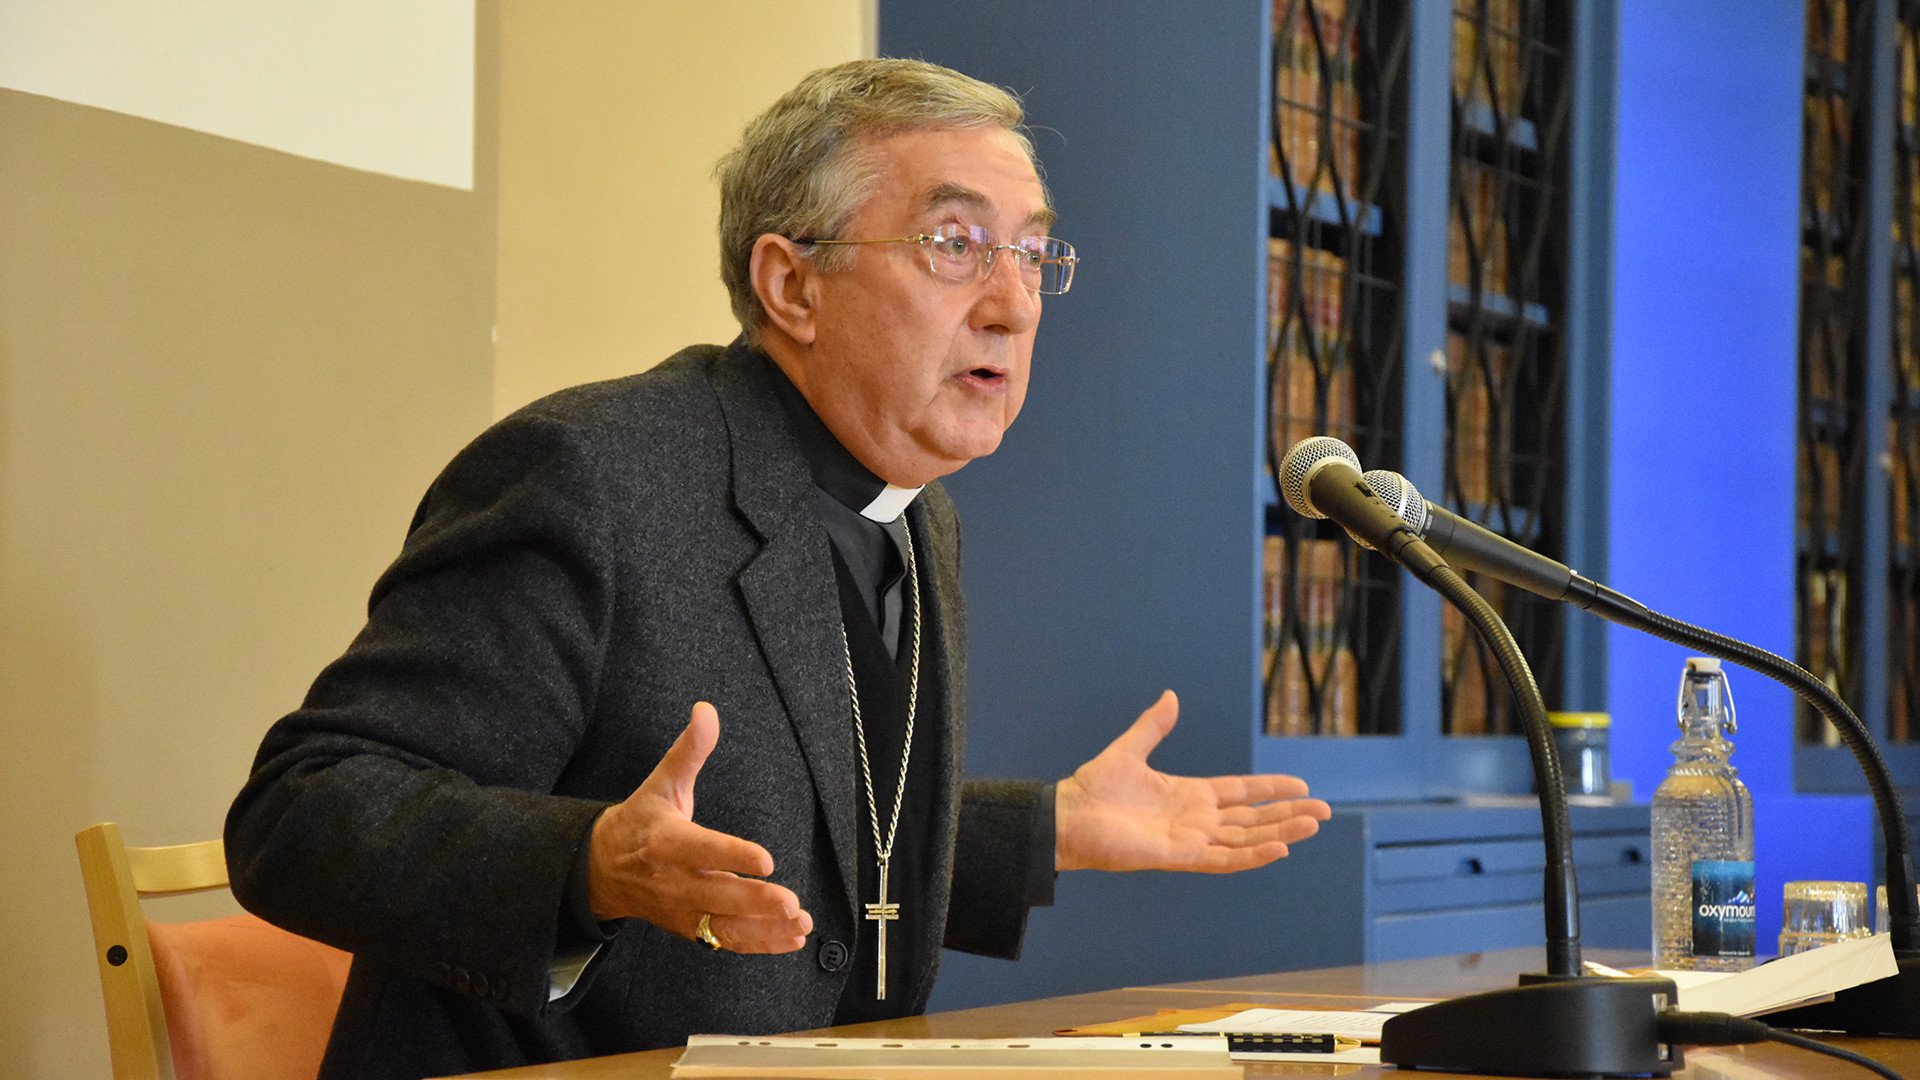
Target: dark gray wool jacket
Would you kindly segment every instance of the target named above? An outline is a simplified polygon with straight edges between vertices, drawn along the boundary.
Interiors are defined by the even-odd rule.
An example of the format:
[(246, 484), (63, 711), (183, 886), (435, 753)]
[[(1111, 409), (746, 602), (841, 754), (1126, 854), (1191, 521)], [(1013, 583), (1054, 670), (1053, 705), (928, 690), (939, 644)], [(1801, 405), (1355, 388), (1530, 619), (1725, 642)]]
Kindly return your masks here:
[[(805, 463), (771, 387), (766, 358), (738, 345), (691, 348), (638, 376), (566, 390), (508, 416), (461, 452), (425, 494), (401, 554), (374, 587), (365, 630), (317, 679), (302, 707), (271, 727), (224, 832), (234, 891), (245, 906), (273, 922), (356, 954), (323, 1076), (418, 1077), (674, 1045), (696, 1032), (765, 1033), (829, 1025), (850, 972), (843, 960), (857, 928), (856, 851), (866, 812), (851, 729), (835, 572)], [(722, 738), (697, 780), (695, 820), (762, 844), (816, 923), (805, 949), (776, 957), (717, 952), (633, 919), (618, 925), (572, 993), (549, 1002), (549, 973), (581, 883), (580, 854), (596, 815), (633, 792), (679, 733), (697, 700), (717, 706)], [(967, 951), (1014, 956), (1024, 931), (1039, 784), (962, 782), (966, 616), (959, 586), (959, 527), (950, 498), (934, 483), (912, 505), (909, 522), (930, 557), (923, 677), (939, 691), (914, 753), (932, 753), (944, 782), (933, 800), (938, 852), (931, 907), (946, 913), (907, 930)], [(898, 972), (896, 989), (916, 1011), (925, 1007), (935, 971)]]

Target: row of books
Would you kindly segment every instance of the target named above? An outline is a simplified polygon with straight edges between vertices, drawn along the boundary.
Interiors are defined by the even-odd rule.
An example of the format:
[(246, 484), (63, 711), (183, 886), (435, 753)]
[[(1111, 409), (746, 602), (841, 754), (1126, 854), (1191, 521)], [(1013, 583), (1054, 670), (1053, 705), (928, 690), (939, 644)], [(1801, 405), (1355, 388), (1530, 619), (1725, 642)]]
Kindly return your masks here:
[[(1840, 255), (1823, 255), (1804, 242), (1800, 248), (1801, 334), (1804, 340), (1801, 364), (1807, 375), (1806, 395), (1814, 399), (1859, 396), (1860, 388), (1846, 385), (1855, 313), (1848, 309), (1846, 297), (1847, 259)], [(1896, 305), (1908, 302), (1901, 295), (1896, 282)]]
[(1264, 552), (1263, 669), (1267, 674), (1264, 730), (1269, 736), (1357, 735), (1359, 716), (1358, 666), (1351, 644), (1353, 546), (1336, 540), (1307, 539), (1295, 542), (1279, 536), (1268, 536)]
[[(1267, 537), (1265, 583), (1266, 730), (1273, 735), (1350, 734), (1357, 730), (1359, 701), (1349, 627), (1352, 613), (1342, 606), (1348, 549), (1338, 540), (1305, 540), (1292, 560), (1285, 537)], [(1353, 287), (1347, 261), (1332, 252), (1276, 239), (1269, 241), (1269, 346), (1272, 363), (1270, 426), (1275, 447), (1283, 449), (1310, 435), (1327, 434), (1353, 441), (1355, 400), (1346, 311)], [(1452, 333), (1448, 339), (1454, 484), (1468, 504), (1484, 504), (1505, 496), (1510, 472), (1505, 440), (1494, 435), (1511, 432), (1512, 350), (1503, 343)], [(1505, 730), (1504, 698), (1485, 691), (1498, 673), (1486, 670), (1479, 647), (1450, 622), (1447, 678), (1458, 699), (1453, 711), (1466, 733)], [(1298, 576), (1289, 594), (1289, 575)]]
[[(1274, 75), (1274, 102), (1277, 138), (1270, 146), (1270, 171), (1304, 188), (1350, 195), (1359, 185), (1361, 106), (1355, 75), (1356, 41), (1354, 24), (1349, 20), (1347, 0), (1273, 0), (1273, 20), (1277, 51)], [(1339, 176), (1337, 191), (1332, 176)]]
[(1894, 167), (1896, 188), (1895, 211), (1890, 216), (1895, 247), (1920, 248), (1920, 146), (1913, 151), (1897, 153)]
[(1820, 57), (1845, 64), (1848, 56), (1848, 37), (1849, 33), (1848, 0), (1827, 0), (1807, 4), (1807, 37), (1806, 46), (1809, 56)]
[[(1462, 102), (1484, 104), (1515, 116), (1522, 111), (1524, 31), (1521, 0), (1481, 0), (1456, 6), (1453, 27), (1453, 94)], [(1510, 174), (1492, 166), (1466, 159), (1455, 176), (1462, 189), (1450, 203), (1449, 279), (1454, 285), (1471, 286), (1476, 280), (1483, 293), (1510, 295), (1510, 220), (1515, 191)]]
[[(1521, 19), (1520, 0), (1483, 0), (1482, 4), (1455, 9), (1452, 68), (1454, 95), (1462, 101), (1481, 101), (1510, 113), (1518, 113), (1521, 84)], [(1485, 16), (1485, 34), (1481, 30), (1481, 7)]]
[[(1888, 421), (1888, 446), (1885, 460), (1888, 472), (1891, 538), (1896, 548), (1906, 548), (1910, 557), (1915, 554), (1911, 550), (1920, 534), (1915, 528), (1914, 515), (1920, 512), (1920, 459), (1920, 425), (1920, 416), (1909, 414), (1897, 414)], [(1913, 562), (1920, 566), (1920, 558)]]
[(1269, 239), (1268, 344), (1271, 371), (1269, 432), (1273, 445), (1282, 451), (1308, 435), (1325, 434), (1352, 439), (1354, 392), (1345, 306), (1351, 285), (1347, 260), (1332, 252), (1279, 239)]
[[(1350, 736), (1359, 733), (1360, 696), (1358, 665), (1352, 646), (1354, 546), (1341, 541), (1268, 536), (1265, 545), (1263, 668), (1267, 673), (1264, 731), (1271, 736)], [(1449, 735), (1511, 735), (1519, 730), (1503, 675), (1475, 632), (1455, 608), (1445, 606), (1442, 617), (1442, 675)], [(1498, 609), (1504, 608), (1508, 586), (1474, 574), (1470, 583)]]
[(1846, 537), (1852, 532), (1845, 517), (1849, 508), (1841, 447), (1831, 442), (1821, 442), (1803, 438), (1799, 440), (1797, 470), (1797, 528), (1801, 534), (1816, 537)]
[[(1359, 727), (1358, 666), (1351, 642), (1353, 546), (1338, 540), (1265, 538), (1262, 669), (1266, 674), (1263, 729), (1274, 736), (1354, 735)], [(1308, 435), (1327, 434), (1353, 440), (1354, 385), (1349, 346), (1348, 301), (1354, 286), (1348, 261), (1332, 251), (1279, 239), (1269, 240), (1268, 317), (1270, 440), (1280, 452)]]
[[(1849, 693), (1848, 679), (1851, 659), (1847, 650), (1851, 637), (1848, 631), (1850, 586), (1846, 571), (1829, 568), (1803, 568), (1800, 590), (1800, 637), (1805, 654), (1799, 659), (1802, 667), (1844, 695)], [(1822, 722), (1818, 726), (1831, 729), (1831, 725)]]
[[(1796, 525), (1800, 534), (1818, 537), (1847, 535), (1849, 494), (1841, 442), (1849, 437), (1841, 421), (1850, 420), (1851, 406), (1859, 404), (1864, 387), (1851, 385), (1852, 317), (1843, 304), (1847, 263), (1843, 256), (1829, 256), (1824, 259), (1808, 245), (1801, 246), (1801, 369), (1803, 401), (1820, 405), (1833, 416), (1823, 431), (1805, 433), (1797, 442), (1796, 493)], [(1903, 303), (1896, 288), (1896, 304)]]
[(1853, 162), (1852, 148), (1854, 133), (1850, 109), (1843, 89), (1831, 94), (1808, 94), (1805, 99), (1804, 129), (1807, 185), (1815, 209), (1822, 214), (1830, 214), (1843, 207)]
[(1895, 309), (1892, 329), (1893, 345), (1893, 373), (1896, 397), (1901, 400), (1910, 401), (1920, 400), (1920, 323), (1915, 322), (1920, 312), (1916, 310), (1916, 298), (1913, 280), (1907, 274), (1899, 274), (1895, 281)]
[[(1374, 119), (1364, 115), (1357, 76), (1360, 20), (1370, 15), (1370, 5), (1360, 0), (1272, 0), (1276, 50), (1274, 76), (1275, 141), (1269, 146), (1270, 171), (1308, 189), (1334, 192), (1333, 174), (1340, 178), (1338, 195), (1349, 196), (1359, 187), (1362, 133)], [(1521, 0), (1481, 0), (1456, 10), (1453, 29), (1453, 92), (1464, 103), (1482, 103), (1516, 116), (1521, 110), (1523, 35)]]
[[(1801, 250), (1802, 325), (1801, 368), (1804, 403), (1818, 403), (1839, 420), (1850, 412), (1849, 403), (1858, 404), (1864, 387), (1850, 385), (1852, 318), (1844, 305), (1845, 259), (1837, 255), (1825, 259), (1825, 273), (1821, 273), (1820, 256), (1804, 244)], [(1840, 439), (1848, 438), (1845, 429), (1830, 420), (1825, 431), (1804, 433), (1796, 442), (1796, 528), (1818, 545), (1827, 537), (1845, 537), (1851, 532), (1847, 516), (1853, 510)]]
[[(1891, 590), (1889, 653), (1887, 661), (1889, 699), (1888, 703), (1889, 741), (1897, 743), (1917, 740), (1920, 734), (1913, 721), (1920, 704), (1920, 569), (1910, 570), (1902, 586)], [(1820, 722), (1834, 743), (1838, 741), (1838, 733), (1828, 723)]]
[[(1450, 604), (1442, 607), (1442, 679), (1448, 735), (1486, 735), (1509, 734), (1519, 731), (1504, 676), (1465, 616)], [(1502, 582), (1479, 575), (1469, 575), (1469, 583), (1497, 610), (1504, 610), (1507, 588)]]
[(1497, 295), (1510, 295), (1508, 210), (1514, 187), (1512, 180), (1496, 169), (1466, 160), (1455, 173), (1464, 190), (1449, 202), (1449, 282), (1470, 287), (1477, 266), (1481, 292)]
[(1512, 352), (1508, 346), (1482, 337), (1470, 345), (1467, 336), (1454, 332), (1447, 335), (1448, 391), (1451, 406), (1450, 449), (1451, 482), (1460, 500), (1472, 507), (1508, 500), (1511, 477), (1509, 446), (1513, 431)]
[(1920, 44), (1912, 34), (1898, 34), (1898, 64), (1900, 88), (1898, 109), (1901, 123), (1909, 128), (1920, 124)]

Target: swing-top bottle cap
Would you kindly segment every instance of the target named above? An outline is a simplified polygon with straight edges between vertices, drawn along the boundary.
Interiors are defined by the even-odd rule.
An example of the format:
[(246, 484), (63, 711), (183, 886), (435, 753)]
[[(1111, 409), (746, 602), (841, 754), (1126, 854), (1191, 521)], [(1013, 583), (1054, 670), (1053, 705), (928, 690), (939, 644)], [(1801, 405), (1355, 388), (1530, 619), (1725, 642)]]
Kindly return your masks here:
[[(1732, 696), (1719, 660), (1707, 657), (1689, 657), (1686, 661), (1679, 693), (1679, 726), (1685, 731), (1690, 711), (1696, 715), (1710, 710), (1718, 713), (1722, 729), (1729, 734), (1737, 732)], [(1709, 680), (1709, 686), (1696, 685), (1695, 679)], [(1712, 683), (1717, 683), (1718, 694), (1712, 688)]]

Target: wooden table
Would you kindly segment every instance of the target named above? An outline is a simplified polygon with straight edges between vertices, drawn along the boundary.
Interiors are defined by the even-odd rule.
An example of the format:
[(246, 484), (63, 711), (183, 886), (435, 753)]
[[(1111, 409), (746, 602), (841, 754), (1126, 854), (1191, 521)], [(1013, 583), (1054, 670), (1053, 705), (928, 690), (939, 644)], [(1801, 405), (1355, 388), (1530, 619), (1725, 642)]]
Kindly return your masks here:
[[(1397, 1000), (1439, 999), (1514, 985), (1518, 973), (1545, 969), (1541, 949), (1518, 950), (1113, 990), (827, 1029), (840, 1037), (948, 1038), (997, 1038), (1042, 1035), (1059, 1029), (1149, 1014), (1160, 1008), (1190, 1008), (1239, 1002), (1321, 1008), (1355, 1008)], [(1672, 1075), (1690, 1080), (1875, 1080), (1874, 1074), (1851, 1063), (1796, 1048), (1772, 1044), (1685, 1050), (1685, 1067)], [(524, 1080), (666, 1080), (680, 1047), (551, 1065), (516, 1068), (469, 1075)], [(1920, 1080), (1920, 1040), (1832, 1036), (1833, 1043), (1877, 1060), (1904, 1075)], [(1364, 1080), (1399, 1071), (1387, 1066), (1256, 1063), (1246, 1067), (1248, 1077), (1287, 1075), (1348, 1076)], [(1590, 949), (1587, 958), (1618, 967), (1644, 966), (1647, 954), (1630, 951)]]

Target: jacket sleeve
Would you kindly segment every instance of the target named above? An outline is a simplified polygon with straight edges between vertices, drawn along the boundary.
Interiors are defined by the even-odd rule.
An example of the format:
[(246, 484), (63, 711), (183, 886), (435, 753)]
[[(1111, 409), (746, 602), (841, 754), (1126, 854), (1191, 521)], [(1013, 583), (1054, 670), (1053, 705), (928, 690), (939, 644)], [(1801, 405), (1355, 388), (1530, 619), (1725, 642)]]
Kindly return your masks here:
[(1035, 782), (979, 780), (964, 783), (945, 938), (946, 948), (1006, 959), (1019, 958), (1030, 907), (1052, 904), (1054, 880), (1054, 786)]
[(300, 708), (270, 728), (224, 831), (233, 891), (244, 906), (272, 922), (469, 996), (534, 1016), (546, 1009), (548, 978), (574, 861), (605, 802), (551, 795), (590, 723), (610, 618), (614, 574), (591, 456), (564, 423), (526, 413), (495, 427), (462, 452), (432, 486), (417, 512), (403, 552), (374, 588), (367, 625), (341, 658), (323, 670)]

